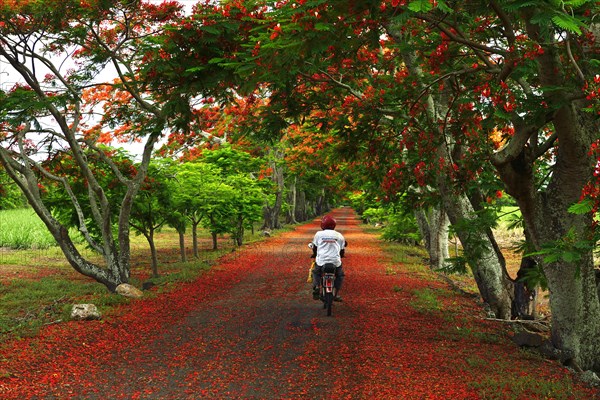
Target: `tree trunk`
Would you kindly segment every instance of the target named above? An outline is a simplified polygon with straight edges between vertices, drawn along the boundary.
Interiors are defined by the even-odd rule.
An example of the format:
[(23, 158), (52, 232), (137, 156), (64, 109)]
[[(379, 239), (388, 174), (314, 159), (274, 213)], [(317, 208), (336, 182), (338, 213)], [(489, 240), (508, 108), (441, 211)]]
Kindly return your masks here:
[(261, 230), (266, 230), (281, 229), (280, 215), (284, 196), (285, 189), (283, 160), (284, 156), (284, 152), (279, 149), (274, 149), (272, 152), (272, 156), (274, 160), (271, 164), (271, 168), (273, 172), (272, 179), (276, 186), (275, 201), (274, 205), (271, 207), (267, 204), (264, 208), (263, 212), (264, 220)]
[(211, 231), (212, 243), (212, 248), (213, 250), (217, 250), (218, 248), (218, 233), (213, 231), (212, 233)]
[(193, 254), (194, 258), (198, 259), (199, 257), (198, 239), (197, 228), (200, 221), (192, 221), (192, 232), (193, 250)]
[[(560, 143), (552, 176), (545, 191), (537, 191), (533, 164), (536, 158), (527, 148), (507, 148), (494, 159), (496, 165), (509, 194), (516, 198), (534, 249), (541, 250), (544, 245), (555, 243), (554, 248), (569, 235), (581, 240), (586, 237), (592, 225), (591, 215), (575, 215), (568, 212), (568, 208), (579, 200), (584, 186), (589, 180), (594, 169), (593, 160), (587, 155), (594, 133), (600, 129), (588, 116), (578, 111), (573, 107), (567, 106), (558, 112), (554, 124)], [(570, 262), (561, 257), (554, 263), (542, 264), (550, 292), (550, 308), (552, 316), (552, 341), (555, 347), (564, 353), (564, 358), (573, 358), (581, 368), (600, 370), (600, 301), (596, 284), (592, 250), (584, 251), (579, 249), (580, 259)], [(529, 133), (521, 129), (515, 131), (515, 141), (522, 135), (528, 137)]]
[(242, 246), (243, 244), (244, 228), (243, 222), (243, 218), (240, 216), (237, 221), (237, 224), (234, 235), (234, 244), (238, 246)]
[(306, 221), (308, 218), (306, 208), (306, 196), (304, 191), (298, 191), (297, 194), (296, 198), (295, 219), (298, 221)]
[[(506, 270), (503, 258), (489, 228), (477, 223), (478, 218), (473, 205), (464, 190), (457, 191), (446, 175), (439, 175), (437, 184), (443, 207), (462, 244), (464, 255), (471, 268), (475, 280), (483, 300), (490, 308), (496, 317), (502, 319), (510, 319), (513, 293), (513, 283)], [(437, 130), (441, 139), (437, 149), (439, 159), (452, 164), (452, 154), (460, 148), (455, 147), (448, 131), (441, 127), (438, 121), (444, 121), (448, 115), (451, 83), (446, 81), (444, 90), (427, 95), (425, 111), (429, 121), (435, 121), (435, 125), (431, 130)], [(423, 78), (423, 73), (416, 59), (415, 53), (411, 51), (403, 51), (402, 56), (409, 71), (418, 79)], [(397, 31), (391, 30), (392, 35), (398, 35)]]
[(435, 270), (443, 268), (445, 264), (445, 260), (449, 258), (448, 243), (449, 220), (447, 215), (444, 210), (438, 207), (431, 207), (427, 209), (420, 208), (415, 211), (415, 216), (429, 256), (429, 263), (431, 268)]
[[(83, 214), (79, 212), (81, 224), (80, 229), (92, 247), (99, 253), (103, 255), (106, 264), (104, 268), (88, 261), (82, 256), (69, 235), (68, 229), (52, 216), (50, 210), (44, 205), (38, 185), (37, 177), (33, 170), (14, 161), (8, 151), (0, 146), (0, 161), (7, 173), (20, 188), (33, 209), (51, 233), (69, 263), (77, 272), (92, 278), (106, 286), (109, 291), (114, 292), (117, 286), (123, 283), (127, 283), (129, 279), (129, 242), (123, 240), (124, 247), (119, 252), (119, 247), (115, 245), (112, 235), (103, 235), (104, 242), (100, 244), (95, 243), (89, 235), (83, 220)], [(120, 225), (119, 236), (128, 234), (128, 229), (123, 229)], [(74, 203), (75, 207), (80, 210), (78, 203)], [(102, 212), (108, 212), (105, 207)], [(65, 182), (65, 187), (69, 185)]]
[(185, 245), (185, 232), (183, 231), (178, 230), (179, 240), (180, 254), (180, 258), (182, 262), (187, 262), (187, 257)]
[(291, 224), (297, 224), (296, 215), (297, 189), (297, 177), (294, 177), (294, 179), (290, 186), (289, 191), (288, 199), (289, 207), (287, 214), (286, 223)]
[(442, 185), (442, 195), (444, 202), (444, 208), (447, 212), (449, 220), (453, 225), (462, 244), (464, 255), (471, 267), (472, 272), (482, 298), (488, 305), (497, 318), (504, 319), (510, 319), (512, 302), (514, 290), (512, 281), (509, 276), (502, 258), (496, 251), (496, 247), (487, 232), (474, 228), (480, 225), (476, 222), (477, 216), (471, 203), (465, 195), (453, 195)]
[[(535, 250), (542, 250), (545, 246), (558, 252), (554, 262), (544, 264), (543, 257), (536, 261), (541, 262), (548, 283), (552, 321), (552, 341), (555, 347), (563, 352), (563, 358), (572, 358), (582, 368), (600, 370), (600, 301), (596, 284), (592, 250), (577, 249), (572, 243), (588, 240), (592, 227), (593, 217), (590, 213), (583, 215), (575, 215), (568, 212), (568, 208), (579, 201), (586, 184), (592, 180), (597, 161), (589, 154), (592, 144), (596, 141), (600, 126), (597, 116), (585, 111), (588, 104), (582, 97), (579, 88), (571, 93), (569, 87), (580, 87), (579, 78), (566, 68), (561, 57), (562, 45), (548, 39), (548, 31), (538, 24), (529, 23), (537, 11), (532, 8), (523, 8), (523, 17), (528, 35), (540, 44), (544, 52), (536, 58), (541, 85), (564, 89), (547, 93), (545, 99), (553, 113), (538, 121), (532, 119), (527, 122), (514, 118), (515, 133), (510, 140), (492, 159), (509, 193), (517, 200), (529, 238)], [(539, 187), (535, 176), (536, 162), (547, 163), (544, 157), (550, 149), (554, 161), (547, 185)], [(547, 128), (553, 128), (553, 135), (541, 142), (538, 133)], [(577, 255), (560, 253), (566, 247)], [(584, 69), (590, 79), (597, 72)]]
[(325, 189), (323, 189), (321, 195), (317, 197), (317, 198), (315, 202), (315, 214), (317, 215), (321, 215), (328, 211), (330, 209), (329, 208), (326, 202)]
[(154, 229), (150, 229), (149, 232), (143, 234), (146, 238), (150, 248), (151, 254), (151, 267), (153, 279), (159, 277), (158, 268), (158, 262), (157, 251), (154, 240)]

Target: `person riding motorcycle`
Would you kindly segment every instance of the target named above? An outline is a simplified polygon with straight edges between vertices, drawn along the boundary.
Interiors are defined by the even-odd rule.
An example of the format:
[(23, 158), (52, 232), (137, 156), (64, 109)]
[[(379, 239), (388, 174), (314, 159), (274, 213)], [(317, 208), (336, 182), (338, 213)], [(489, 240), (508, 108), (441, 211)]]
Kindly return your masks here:
[(343, 235), (339, 232), (335, 230), (337, 223), (335, 219), (330, 215), (325, 215), (321, 221), (321, 230), (316, 233), (311, 243), (313, 252), (311, 257), (315, 257), (315, 264), (312, 271), (313, 277), (313, 299), (318, 300), (320, 292), (319, 286), (321, 281), (322, 268), (326, 263), (334, 264), (336, 268), (336, 277), (334, 282), (334, 286), (336, 290), (335, 301), (343, 301), (339, 295), (344, 276), (341, 258), (344, 257), (345, 249), (347, 243)]

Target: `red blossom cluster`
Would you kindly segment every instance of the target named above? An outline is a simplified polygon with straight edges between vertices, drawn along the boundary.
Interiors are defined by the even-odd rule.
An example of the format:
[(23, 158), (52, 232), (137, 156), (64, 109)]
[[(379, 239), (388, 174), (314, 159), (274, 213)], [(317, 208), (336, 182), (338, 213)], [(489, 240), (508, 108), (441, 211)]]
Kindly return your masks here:
[[(580, 197), (580, 201), (587, 199), (592, 200), (593, 204), (591, 212), (595, 215), (600, 208), (600, 141), (596, 141), (594, 144), (593, 142), (589, 151), (588, 150), (588, 155), (596, 160), (596, 165), (594, 169), (593, 175), (593, 179), (585, 185), (583, 189)], [(594, 223), (595, 227), (597, 224), (597, 220)]]

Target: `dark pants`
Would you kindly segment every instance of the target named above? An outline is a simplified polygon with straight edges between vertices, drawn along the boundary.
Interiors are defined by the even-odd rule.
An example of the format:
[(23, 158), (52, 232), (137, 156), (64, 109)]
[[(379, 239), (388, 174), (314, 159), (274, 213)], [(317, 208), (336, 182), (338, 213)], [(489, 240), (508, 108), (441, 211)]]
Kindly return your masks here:
[[(342, 285), (345, 274), (344, 275), (343, 265), (339, 265), (341, 266), (335, 268), (335, 277), (334, 286), (336, 290), (340, 290)], [(312, 271), (313, 277), (313, 283), (314, 287), (320, 286), (321, 282), (321, 278), (323, 266), (319, 266), (315, 264)]]

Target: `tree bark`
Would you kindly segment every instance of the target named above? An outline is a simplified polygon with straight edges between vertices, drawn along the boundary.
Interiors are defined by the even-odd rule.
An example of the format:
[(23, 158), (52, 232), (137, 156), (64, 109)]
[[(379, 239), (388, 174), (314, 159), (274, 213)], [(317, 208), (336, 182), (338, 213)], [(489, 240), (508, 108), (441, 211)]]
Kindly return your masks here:
[(284, 154), (282, 150), (276, 149), (272, 151), (272, 156), (274, 160), (271, 164), (271, 168), (273, 172), (272, 179), (276, 186), (275, 201), (272, 207), (266, 204), (263, 211), (264, 219), (261, 229), (266, 230), (280, 229), (281, 227), (280, 217), (284, 196), (285, 189), (284, 168), (282, 165)]
[(218, 248), (218, 233), (213, 231), (212, 233), (211, 231), (212, 244), (212, 248), (213, 250), (217, 250)]
[[(449, 219), (453, 225), (462, 244), (464, 254), (471, 267), (472, 272), (483, 301), (487, 303), (497, 319), (510, 319), (512, 302), (514, 294), (513, 282), (509, 276), (502, 258), (498, 254), (494, 245), (487, 232), (477, 229), (464, 229), (458, 228), (470, 225), (468, 221), (475, 221), (477, 216), (471, 202), (464, 194), (452, 195), (446, 187), (442, 187), (442, 196)], [(473, 222), (472, 226), (479, 226), (478, 222)]]
[(197, 233), (199, 221), (200, 220), (196, 221), (192, 221), (192, 230), (193, 254), (194, 258), (198, 259), (199, 258), (198, 237), (198, 233)]
[(149, 232), (143, 234), (146, 238), (150, 248), (151, 254), (151, 263), (152, 275), (155, 279), (159, 276), (158, 269), (158, 259), (156, 246), (154, 240), (154, 229), (150, 229)]
[(179, 240), (180, 254), (180, 258), (183, 263), (187, 262), (187, 255), (185, 245), (185, 232), (183, 231), (178, 230)]
[(306, 221), (308, 218), (307, 211), (306, 196), (305, 192), (301, 190), (302, 191), (297, 191), (296, 199), (295, 218), (298, 221)]
[(446, 213), (441, 207), (431, 207), (427, 209), (420, 208), (415, 211), (415, 216), (429, 256), (429, 264), (432, 269), (438, 270), (444, 267), (446, 258), (449, 258), (448, 243), (448, 235), (450, 222)]
[[(568, 212), (568, 208), (579, 200), (584, 186), (591, 177), (593, 165), (585, 150), (591, 146), (593, 133), (600, 129), (595, 122), (572, 106), (566, 106), (556, 114), (555, 127), (560, 143), (552, 176), (546, 190), (538, 191), (535, 184), (534, 167), (535, 156), (525, 147), (514, 150), (514, 154), (509, 154), (510, 147), (494, 159), (508, 192), (517, 200), (534, 249), (541, 250), (543, 246), (563, 240), (570, 232), (579, 238), (586, 238), (592, 223), (591, 215), (575, 215)], [(554, 346), (576, 361), (584, 369), (600, 369), (600, 303), (595, 277), (593, 258), (591, 250), (583, 253), (577, 262), (567, 262), (563, 260), (548, 264), (542, 264), (550, 292), (550, 306), (552, 317), (552, 341)], [(517, 131), (514, 135), (527, 135), (523, 130)]]
[(296, 215), (297, 191), (297, 177), (294, 177), (293, 181), (290, 185), (288, 198), (289, 208), (287, 214), (286, 223), (291, 224), (297, 224)]

